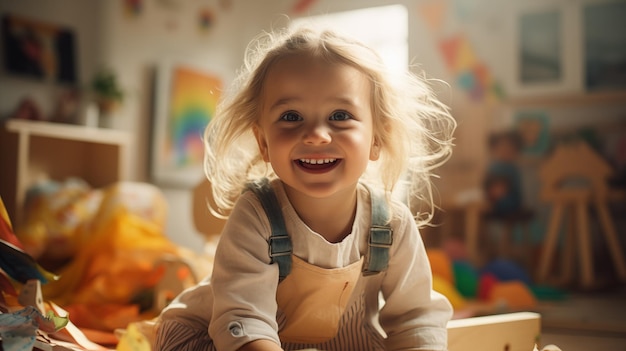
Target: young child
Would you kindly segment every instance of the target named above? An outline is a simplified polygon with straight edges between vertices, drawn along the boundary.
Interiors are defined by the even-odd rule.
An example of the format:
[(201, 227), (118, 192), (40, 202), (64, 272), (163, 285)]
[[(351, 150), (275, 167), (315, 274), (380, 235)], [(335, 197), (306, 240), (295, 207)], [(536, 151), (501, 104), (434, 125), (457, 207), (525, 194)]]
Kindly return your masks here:
[[(297, 350), (302, 349), (337, 350), (446, 350), (447, 339), (446, 325), (452, 314), (449, 302), (431, 288), (431, 271), (416, 222), (425, 218), (413, 216), (406, 205), (391, 198), (391, 192), (401, 179), (407, 179), (407, 200), (424, 196), (432, 207), (429, 178), (431, 169), (449, 157), (454, 122), (445, 106), (436, 99), (424, 80), (410, 73), (395, 75), (389, 73), (375, 52), (354, 40), (326, 31), (302, 28), (268, 35), (249, 48), (245, 64), (232, 92), (224, 99), (205, 133), (206, 151), (205, 169), (218, 207), (231, 211), (218, 245), (212, 276), (179, 296), (161, 313), (156, 336), (156, 350)], [(251, 181), (253, 191), (244, 191)]]

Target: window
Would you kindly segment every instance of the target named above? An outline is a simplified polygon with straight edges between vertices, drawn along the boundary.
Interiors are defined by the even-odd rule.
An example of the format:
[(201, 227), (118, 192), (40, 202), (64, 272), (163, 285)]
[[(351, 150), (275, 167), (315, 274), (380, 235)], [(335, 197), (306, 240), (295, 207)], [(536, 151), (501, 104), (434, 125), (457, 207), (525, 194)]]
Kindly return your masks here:
[(376, 7), (309, 17), (294, 20), (292, 24), (297, 25), (303, 22), (312, 22), (331, 27), (338, 31), (343, 32), (356, 38), (377, 51), (387, 65), (393, 70), (397, 72), (408, 69), (408, 13), (406, 7), (399, 5)]

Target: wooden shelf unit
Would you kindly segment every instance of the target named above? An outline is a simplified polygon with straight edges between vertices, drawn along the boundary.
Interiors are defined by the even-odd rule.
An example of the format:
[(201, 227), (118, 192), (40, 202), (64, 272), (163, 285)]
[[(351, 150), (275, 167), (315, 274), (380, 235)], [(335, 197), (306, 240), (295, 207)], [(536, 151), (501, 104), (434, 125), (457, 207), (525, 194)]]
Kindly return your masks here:
[(508, 105), (519, 108), (543, 106), (554, 107), (570, 107), (593, 106), (621, 105), (626, 104), (626, 91), (610, 91), (606, 92), (577, 93), (567, 94), (560, 94), (536, 96), (520, 97), (509, 100)]
[(81, 178), (94, 187), (102, 187), (129, 177), (129, 155), (132, 139), (127, 132), (109, 129), (102, 129), (83, 126), (37, 121), (17, 120), (8, 120), (0, 130), (0, 193), (12, 221), (17, 226), (23, 219), (23, 209), (27, 190), (39, 180), (48, 178), (53, 180), (62, 181), (70, 177)]

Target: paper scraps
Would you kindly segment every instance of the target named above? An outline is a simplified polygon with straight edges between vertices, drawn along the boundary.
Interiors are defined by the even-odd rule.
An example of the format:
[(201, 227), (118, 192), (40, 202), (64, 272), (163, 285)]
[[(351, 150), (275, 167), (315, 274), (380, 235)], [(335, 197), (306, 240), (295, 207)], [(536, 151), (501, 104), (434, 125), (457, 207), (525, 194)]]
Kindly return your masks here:
[(48, 333), (57, 331), (66, 326), (69, 320), (65, 317), (56, 317), (52, 311), (46, 316), (39, 312), (36, 307), (31, 306), (27, 306), (23, 309), (12, 313), (4, 313), (0, 314), (0, 336), (2, 339), (2, 346), (5, 351), (21, 351), (32, 350), (33, 346), (38, 335), (38, 331), (42, 331)]

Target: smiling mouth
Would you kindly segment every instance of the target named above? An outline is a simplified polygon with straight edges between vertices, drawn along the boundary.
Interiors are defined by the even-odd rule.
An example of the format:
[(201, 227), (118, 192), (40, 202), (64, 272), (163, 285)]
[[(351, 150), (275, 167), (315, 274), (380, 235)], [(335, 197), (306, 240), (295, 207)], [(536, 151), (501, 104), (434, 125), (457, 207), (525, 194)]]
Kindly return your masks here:
[(307, 170), (319, 171), (323, 171), (331, 169), (337, 165), (340, 161), (339, 159), (331, 158), (327, 158), (323, 159), (300, 159), (295, 162), (301, 167)]

